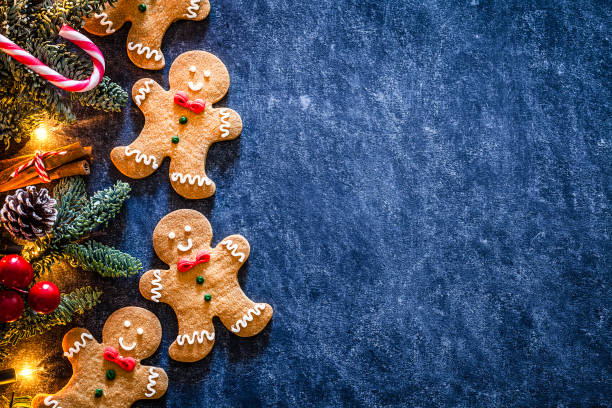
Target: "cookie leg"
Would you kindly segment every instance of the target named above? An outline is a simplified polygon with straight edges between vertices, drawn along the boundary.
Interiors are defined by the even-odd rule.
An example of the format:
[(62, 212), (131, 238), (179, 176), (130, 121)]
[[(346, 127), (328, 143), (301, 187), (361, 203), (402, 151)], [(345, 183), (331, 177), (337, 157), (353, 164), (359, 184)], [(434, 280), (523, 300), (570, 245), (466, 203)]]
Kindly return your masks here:
[(55, 395), (45, 394), (37, 394), (33, 399), (31, 403), (31, 407), (34, 408), (59, 407), (63, 406), (61, 398)]
[(211, 196), (215, 193), (216, 189), (214, 182), (207, 177), (205, 171), (205, 155), (194, 155), (197, 157), (190, 156), (185, 158), (173, 156), (171, 161), (169, 174), (171, 183), (175, 191), (183, 197), (191, 199), (198, 199), (207, 198)]
[(241, 337), (248, 337), (256, 335), (263, 330), (270, 320), (273, 314), (273, 309), (269, 304), (263, 303), (255, 303), (246, 296), (240, 287), (236, 284), (229, 292), (224, 301), (226, 309), (217, 314), (225, 327), (233, 333)]
[(161, 45), (164, 34), (169, 26), (170, 22), (158, 22), (157, 26), (153, 27), (146, 25), (133, 25), (129, 32), (127, 40), (127, 52), (130, 59), (135, 65), (141, 68), (153, 70), (161, 70), (165, 65), (165, 59), (161, 49)]
[(210, 5), (209, 0), (191, 0), (186, 2), (187, 6), (184, 14), (180, 17), (187, 19), (197, 21), (202, 20), (207, 17), (210, 11)]
[(128, 146), (121, 146), (114, 148), (111, 152), (111, 159), (119, 171), (125, 175), (132, 178), (138, 179), (146, 177), (153, 173), (159, 166), (166, 155), (167, 147), (168, 147), (164, 137), (159, 137), (149, 132), (146, 126), (139, 137), (133, 143)]
[[(201, 360), (209, 354), (214, 345), (215, 334), (212, 319), (205, 320), (201, 317), (187, 321), (179, 317), (179, 334), (176, 339), (171, 345), (169, 349), (169, 354), (172, 359), (182, 362), (193, 362)], [(180, 316), (181, 312), (177, 310), (177, 316)]]

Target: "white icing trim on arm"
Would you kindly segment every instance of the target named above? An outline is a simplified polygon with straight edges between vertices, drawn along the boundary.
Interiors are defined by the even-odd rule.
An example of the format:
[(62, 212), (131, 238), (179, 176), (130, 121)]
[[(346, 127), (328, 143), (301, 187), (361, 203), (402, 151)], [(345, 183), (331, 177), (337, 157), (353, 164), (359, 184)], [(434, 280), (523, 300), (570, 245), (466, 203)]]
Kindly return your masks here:
[(101, 12), (103, 13), (94, 13), (94, 17), (97, 19), (101, 19), (99, 23), (99, 24), (103, 26), (107, 26), (106, 30), (104, 31), (108, 34), (113, 34), (116, 30), (112, 28), (113, 26), (113, 22), (108, 19), (108, 17), (107, 13)]
[(56, 401), (52, 399), (53, 395), (48, 395), (44, 400), (45, 407), (46, 406), (51, 406), (54, 408), (62, 408), (57, 401)]
[(253, 314), (257, 316), (261, 315), (261, 311), (265, 309), (266, 304), (257, 303), (254, 308), (250, 308), (241, 320), (240, 318), (235, 324), (231, 326), (231, 331), (235, 333), (240, 332), (241, 328), (246, 328), (249, 322), (253, 320)]
[(154, 60), (157, 61), (161, 60), (163, 56), (160, 51), (151, 48), (140, 43), (129, 42), (127, 45), (128, 50), (131, 51), (137, 50), (137, 54), (140, 55), (146, 53), (145, 56), (146, 59), (151, 59), (154, 55)]
[(158, 167), (155, 155), (148, 155), (144, 153), (137, 149), (130, 150), (129, 146), (125, 146), (125, 154), (127, 158), (135, 154), (135, 161), (138, 163), (144, 162), (145, 165), (150, 165), (153, 169), (157, 169)]
[(160, 270), (155, 270), (154, 269), (153, 274), (155, 278), (151, 281), (152, 287), (150, 291), (152, 293), (151, 300), (155, 302), (159, 303), (159, 299), (161, 298), (161, 294), (160, 292), (163, 288), (161, 281)]
[(64, 352), (64, 356), (71, 358), (77, 353), (80, 352), (80, 348), (85, 348), (87, 340), (87, 339), (91, 340), (95, 340), (91, 334), (85, 332), (83, 333), (82, 333), (80, 337), (80, 342), (79, 340), (75, 341), (73, 347), (70, 347), (68, 351)]
[(239, 252), (237, 251), (238, 247), (238, 244), (233, 243), (233, 241), (229, 239), (227, 240), (223, 241), (222, 240), (221, 245), (225, 245), (228, 251), (231, 251), (231, 255), (235, 257), (239, 258), (239, 261), (242, 262), (244, 261), (246, 256), (243, 252)]
[(153, 78), (145, 81), (144, 85), (145, 86), (138, 89), (138, 93), (134, 98), (135, 102), (137, 106), (140, 106), (142, 102), (146, 99), (146, 95), (151, 92), (150, 85), (154, 82)]
[(213, 341), (215, 337), (215, 332), (211, 333), (206, 330), (198, 331), (194, 331), (192, 335), (186, 334), (181, 335), (177, 336), (177, 344), (182, 347), (186, 342), (190, 345), (194, 344), (197, 339), (198, 344), (203, 344), (205, 337), (209, 341)]
[(228, 120), (230, 116), (230, 113), (228, 109), (224, 108), (222, 108), (219, 112), (222, 124), (219, 126), (219, 130), (223, 133), (221, 133), (221, 137), (224, 138), (228, 137), (230, 133), (229, 131), (230, 123)]
[(198, 187), (202, 187), (205, 183), (208, 186), (212, 184), (212, 181), (208, 178), (206, 176), (194, 175), (187, 173), (173, 172), (171, 175), (171, 180), (175, 182), (178, 181), (182, 184), (184, 184), (187, 182), (191, 185), (197, 184)]
[(155, 387), (157, 383), (155, 379), (159, 377), (159, 374), (155, 372), (153, 367), (152, 366), (149, 370), (150, 375), (148, 377), (148, 382), (147, 387), (148, 391), (144, 393), (146, 397), (149, 398), (155, 395), (157, 391), (153, 388)]
[(197, 16), (197, 11), (198, 11), (200, 7), (198, 3), (201, 1), (199, 0), (192, 0), (190, 1), (191, 5), (187, 7), (187, 12), (184, 17), (191, 18), (196, 18)]

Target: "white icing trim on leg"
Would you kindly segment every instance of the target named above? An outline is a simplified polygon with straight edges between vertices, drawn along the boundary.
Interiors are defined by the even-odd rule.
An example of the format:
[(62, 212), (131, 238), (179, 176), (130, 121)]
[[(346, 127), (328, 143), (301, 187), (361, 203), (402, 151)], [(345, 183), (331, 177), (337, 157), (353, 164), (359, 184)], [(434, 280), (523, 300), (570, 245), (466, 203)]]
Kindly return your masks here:
[(48, 395), (44, 400), (45, 407), (46, 406), (51, 406), (54, 408), (62, 408), (57, 401), (56, 401), (52, 399), (53, 395)]
[(155, 156), (146, 154), (137, 149), (134, 149), (130, 151), (129, 146), (125, 146), (125, 154), (127, 158), (135, 154), (135, 160), (138, 164), (142, 162), (146, 165), (150, 165), (153, 169), (157, 169), (158, 165)]
[(152, 286), (153, 286), (150, 291), (152, 295), (151, 298), (152, 301), (159, 303), (159, 299), (161, 298), (161, 294), (160, 292), (163, 288), (161, 281), (160, 270), (155, 270), (152, 272), (155, 278), (151, 282)]
[(64, 352), (64, 356), (71, 358), (73, 357), (73, 355), (79, 352), (81, 348), (85, 348), (87, 341), (87, 339), (91, 340), (95, 340), (91, 334), (87, 333), (83, 332), (80, 337), (80, 341), (78, 340), (74, 342), (73, 347), (70, 347), (67, 352)]
[(198, 3), (202, 0), (192, 0), (190, 1), (191, 5), (187, 7), (187, 12), (184, 17), (191, 18), (196, 18), (197, 16), (197, 12), (200, 7)]
[(140, 55), (146, 53), (145, 56), (146, 59), (151, 59), (154, 55), (154, 60), (157, 61), (161, 60), (163, 56), (160, 51), (151, 48), (140, 43), (129, 42), (127, 45), (128, 50), (131, 51), (137, 50), (137, 54)]
[(99, 23), (102, 26), (107, 26), (105, 31), (107, 34), (111, 34), (115, 32), (116, 30), (111, 27), (113, 27), (113, 23), (112, 21), (108, 19), (108, 14), (104, 12), (100, 13), (94, 13), (94, 17), (97, 19), (101, 19)]
[(146, 95), (151, 92), (150, 85), (155, 82), (154, 81), (153, 79), (145, 80), (144, 87), (138, 88), (138, 92), (134, 99), (137, 106), (140, 106), (142, 102), (146, 99)]
[(239, 259), (240, 262), (244, 262), (246, 256), (245, 253), (236, 251), (238, 250), (238, 244), (233, 243), (233, 241), (229, 239), (224, 241), (223, 242), (222, 240), (221, 245), (225, 245), (228, 251), (231, 251), (231, 255)]
[(159, 377), (159, 374), (155, 372), (153, 367), (152, 366), (149, 370), (150, 375), (148, 377), (147, 392), (145, 392), (145, 396), (148, 398), (153, 397), (156, 393), (155, 387), (157, 383), (155, 379)]
[(228, 120), (230, 116), (230, 113), (228, 109), (224, 108), (222, 108), (219, 112), (222, 124), (219, 126), (219, 130), (223, 133), (221, 133), (221, 137), (224, 138), (228, 137), (230, 135), (229, 128), (231, 124)]
[(211, 180), (205, 176), (196, 175), (192, 175), (188, 173), (173, 172), (171, 175), (171, 180), (175, 182), (178, 181), (182, 184), (188, 183), (188, 184), (193, 186), (196, 182), (198, 187), (202, 187), (205, 183), (208, 187), (212, 184)]
[(259, 316), (265, 308), (266, 304), (257, 303), (254, 308), (250, 308), (241, 320), (240, 318), (235, 324), (231, 326), (231, 331), (235, 333), (240, 332), (241, 328), (246, 328), (248, 324), (247, 322), (251, 322), (253, 319), (253, 315)]
[(192, 335), (186, 334), (181, 335), (177, 336), (177, 344), (182, 347), (186, 342), (190, 345), (194, 344), (197, 339), (198, 344), (203, 344), (205, 337), (209, 341), (213, 341), (215, 337), (215, 332), (211, 333), (206, 330), (199, 331), (194, 331)]

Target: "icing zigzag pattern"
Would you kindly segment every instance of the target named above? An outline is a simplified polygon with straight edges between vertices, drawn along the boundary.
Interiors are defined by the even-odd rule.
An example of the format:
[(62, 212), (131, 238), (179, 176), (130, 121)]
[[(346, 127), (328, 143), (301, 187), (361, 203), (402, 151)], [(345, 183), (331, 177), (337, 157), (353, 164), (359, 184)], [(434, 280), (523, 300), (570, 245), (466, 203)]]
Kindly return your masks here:
[(228, 239), (222, 242), (221, 241), (221, 245), (225, 245), (227, 249), (227, 250), (231, 251), (231, 255), (238, 258), (240, 262), (243, 262), (246, 256), (243, 252), (237, 252), (238, 246), (237, 244), (233, 243), (233, 241)]
[(150, 299), (158, 303), (161, 296), (160, 290), (162, 290), (161, 279), (160, 272), (159, 270), (155, 270), (154, 269), (153, 274), (155, 278), (151, 282), (153, 286), (151, 290), (152, 295)]
[(219, 126), (219, 130), (223, 133), (221, 133), (221, 137), (224, 138), (228, 137), (230, 133), (229, 132), (230, 123), (228, 120), (230, 116), (230, 113), (228, 109), (223, 108), (219, 111), (222, 124)]
[(158, 50), (152, 50), (149, 46), (145, 46), (141, 43), (137, 43), (129, 42), (127, 46), (129, 51), (137, 50), (137, 55), (141, 55), (145, 53), (145, 58), (149, 59), (154, 56), (154, 60), (157, 61), (161, 60), (163, 56)]
[(261, 315), (261, 311), (265, 309), (266, 304), (261, 304), (257, 303), (254, 308), (250, 308), (247, 312), (243, 317), (243, 318), (238, 320), (235, 324), (231, 326), (231, 331), (235, 333), (240, 332), (241, 328), (246, 328), (248, 323), (253, 320), (253, 315), (257, 316)]
[(81, 341), (75, 341), (73, 347), (70, 347), (68, 351), (63, 354), (67, 357), (72, 358), (74, 354), (79, 352), (81, 348), (85, 348), (87, 340), (87, 339), (91, 340), (95, 340), (91, 334), (87, 333), (82, 333), (81, 336)]
[(44, 400), (45, 407), (46, 406), (51, 406), (54, 408), (62, 408), (57, 401), (56, 401), (52, 399), (52, 395), (48, 395)]
[(130, 157), (130, 156), (135, 154), (135, 161), (138, 163), (144, 162), (144, 164), (149, 165), (154, 169), (157, 169), (158, 167), (155, 156), (142, 153), (140, 150), (136, 149), (130, 151), (129, 146), (125, 146), (125, 153), (126, 157)]
[(171, 181), (180, 181), (181, 184), (184, 184), (187, 180), (190, 185), (194, 185), (197, 182), (198, 187), (202, 187), (206, 182), (206, 185), (211, 185), (213, 181), (204, 176), (179, 173), (180, 172), (173, 172), (171, 175)]
[(152, 366), (149, 370), (150, 375), (148, 377), (147, 392), (145, 392), (145, 396), (149, 398), (155, 395), (156, 394), (156, 390), (154, 388), (156, 384), (156, 383), (155, 379), (159, 377), (159, 374), (155, 372), (153, 367)]
[(203, 344), (205, 336), (210, 342), (214, 340), (215, 336), (214, 332), (210, 333), (206, 330), (201, 330), (200, 332), (194, 331), (192, 337), (188, 334), (181, 335), (177, 336), (177, 342), (179, 346), (183, 346), (186, 342), (191, 346), (197, 340), (199, 344)]
[(112, 28), (113, 26), (113, 22), (109, 20), (108, 21), (108, 16), (106, 13), (102, 12), (103, 13), (94, 13), (94, 17), (97, 19), (101, 19), (99, 23), (103, 26), (107, 26), (107, 27), (105, 31), (107, 34), (111, 34), (115, 32), (116, 30)]
[(199, 9), (199, 4), (200, 0), (191, 0), (191, 5), (187, 7), (187, 14), (185, 14), (185, 17), (189, 18), (193, 18), (197, 17), (197, 12)]
[(145, 80), (144, 87), (138, 89), (138, 93), (134, 98), (135, 102), (137, 106), (140, 106), (146, 97), (146, 93), (147, 94), (151, 92), (150, 86), (153, 82), (154, 84), (154, 80), (150, 79), (146, 81)]

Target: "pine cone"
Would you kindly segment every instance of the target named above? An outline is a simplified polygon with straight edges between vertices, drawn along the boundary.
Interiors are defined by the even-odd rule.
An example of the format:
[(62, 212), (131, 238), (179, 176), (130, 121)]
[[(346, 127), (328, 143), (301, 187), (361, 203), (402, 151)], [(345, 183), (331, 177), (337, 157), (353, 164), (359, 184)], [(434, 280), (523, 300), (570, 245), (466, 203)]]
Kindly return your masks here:
[(33, 186), (29, 186), (24, 189), (17, 190), (14, 194), (6, 197), (4, 205), (0, 211), (0, 219), (8, 231), (18, 240), (24, 240), (33, 241), (48, 234), (52, 231), (57, 215), (56, 200), (50, 197), (47, 189), (43, 188), (38, 190)]

